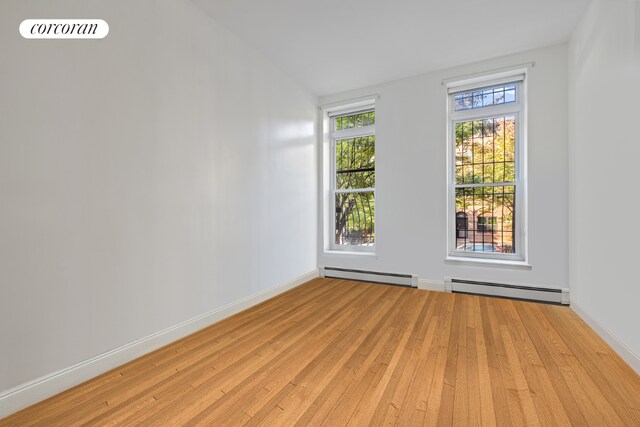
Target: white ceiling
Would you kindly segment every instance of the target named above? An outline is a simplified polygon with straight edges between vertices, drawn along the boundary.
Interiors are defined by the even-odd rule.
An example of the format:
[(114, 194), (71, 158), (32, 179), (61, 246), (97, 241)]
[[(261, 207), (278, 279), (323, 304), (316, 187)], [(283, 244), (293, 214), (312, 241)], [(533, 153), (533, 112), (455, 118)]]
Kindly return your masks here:
[(371, 85), (417, 74), (566, 41), (590, 0), (286, 0), (193, 0), (218, 22), (261, 52), (291, 76), (318, 96)]

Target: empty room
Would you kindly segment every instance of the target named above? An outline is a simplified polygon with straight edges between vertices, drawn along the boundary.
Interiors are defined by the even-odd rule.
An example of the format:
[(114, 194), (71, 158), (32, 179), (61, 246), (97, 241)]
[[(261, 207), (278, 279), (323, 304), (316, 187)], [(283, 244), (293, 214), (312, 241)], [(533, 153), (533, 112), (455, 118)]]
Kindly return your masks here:
[(640, 280), (637, 268), (640, 228), (634, 225), (640, 198), (636, 184), (640, 163), (640, 0), (3, 0), (0, 4), (0, 426), (317, 426), (433, 426), (510, 425), (640, 426)]

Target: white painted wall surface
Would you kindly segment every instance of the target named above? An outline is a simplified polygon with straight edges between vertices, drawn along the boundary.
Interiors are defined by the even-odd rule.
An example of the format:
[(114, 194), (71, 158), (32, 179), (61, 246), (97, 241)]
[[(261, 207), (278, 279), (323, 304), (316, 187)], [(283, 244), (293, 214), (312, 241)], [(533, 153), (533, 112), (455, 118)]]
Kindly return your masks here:
[(624, 0), (595, 1), (591, 5), (572, 37), (569, 50), (570, 114), (570, 141), (571, 169), (570, 182), (571, 254), (570, 271), (572, 299), (577, 306), (609, 334), (636, 355), (626, 359), (640, 372), (640, 284), (637, 249), (640, 238), (640, 230), (637, 226), (638, 211), (640, 207), (639, 190), (636, 184), (640, 169), (640, 136), (638, 129), (640, 114), (640, 2)]
[[(0, 391), (66, 367), (312, 271), (316, 268), (316, 98), (297, 86), (270, 63), (208, 17), (190, 1), (61, 1), (11, 0), (0, 3), (0, 343)], [(110, 34), (103, 40), (22, 40), (17, 26), (25, 18), (100, 18), (110, 23)]]
[[(563, 44), (392, 82), (377, 86), (320, 98), (321, 105), (372, 94), (379, 94), (376, 107), (376, 257), (325, 253), (323, 242), (319, 240), (319, 265), (356, 268), (376, 271), (418, 274), (421, 279), (441, 281), (446, 277), (521, 283), (552, 287), (568, 287), (567, 246), (568, 177), (567, 163), (567, 45)], [(528, 75), (529, 140), (529, 256), (530, 270), (496, 267), (462, 265), (445, 263), (447, 253), (446, 204), (447, 179), (446, 172), (446, 90), (442, 80), (533, 62), (535, 66)], [(319, 230), (320, 237), (329, 218), (325, 218)], [(326, 196), (326, 187), (320, 194)]]

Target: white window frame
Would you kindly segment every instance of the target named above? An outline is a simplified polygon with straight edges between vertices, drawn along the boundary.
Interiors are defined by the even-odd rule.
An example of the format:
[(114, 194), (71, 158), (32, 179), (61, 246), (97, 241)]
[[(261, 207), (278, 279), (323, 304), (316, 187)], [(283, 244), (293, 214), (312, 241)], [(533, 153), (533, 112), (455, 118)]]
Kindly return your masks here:
[[(463, 259), (501, 262), (509, 261), (526, 263), (528, 253), (527, 230), (527, 111), (526, 72), (521, 69), (505, 75), (504, 73), (497, 76), (484, 76), (474, 79), (473, 83), (465, 82), (451, 82), (447, 84), (447, 192), (448, 196), (447, 211), (447, 226), (448, 259), (455, 260)], [(474, 120), (480, 120), (498, 116), (514, 116), (516, 121), (515, 166), (515, 181), (486, 184), (472, 184), (460, 185), (456, 184), (455, 158), (456, 154), (455, 127), (456, 123)], [(514, 186), (516, 210), (514, 219), (516, 223), (514, 239), (516, 243), (516, 253), (478, 252), (457, 250), (456, 237), (456, 203), (455, 192), (458, 187), (485, 187), (487, 186)], [(454, 112), (454, 94), (503, 85), (516, 85), (516, 101), (504, 104), (500, 104), (469, 109)]]
[[(330, 148), (330, 164), (329, 171), (330, 175), (329, 202), (329, 250), (334, 251), (370, 253), (375, 253), (376, 243), (374, 239), (374, 244), (369, 246), (353, 245), (341, 245), (335, 243), (336, 221), (335, 204), (336, 194), (345, 193), (374, 192), (374, 228), (375, 226), (375, 217), (377, 214), (377, 198), (375, 188), (351, 189), (340, 190), (336, 188), (336, 142), (337, 140), (375, 135), (375, 124), (364, 127), (335, 131), (334, 119), (341, 116), (370, 111), (375, 111), (375, 103), (371, 103), (361, 104), (348, 108), (339, 109), (328, 112), (329, 124)], [(377, 137), (375, 143), (377, 149)], [(375, 230), (377, 236), (377, 228)]]

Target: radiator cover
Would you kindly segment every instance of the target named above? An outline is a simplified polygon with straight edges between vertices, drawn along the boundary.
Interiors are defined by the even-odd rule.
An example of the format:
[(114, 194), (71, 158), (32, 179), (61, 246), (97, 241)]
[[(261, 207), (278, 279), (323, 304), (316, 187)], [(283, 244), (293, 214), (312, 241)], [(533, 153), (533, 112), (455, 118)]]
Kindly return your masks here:
[(553, 288), (491, 282), (469, 280), (454, 278), (447, 278), (445, 281), (445, 290), (447, 291), (500, 297), (535, 301), (569, 305), (569, 290), (564, 288)]
[(396, 273), (380, 272), (354, 269), (323, 266), (319, 266), (320, 277), (334, 278), (338, 278), (386, 284), (390, 284), (417, 288), (418, 284), (418, 276), (416, 275)]

